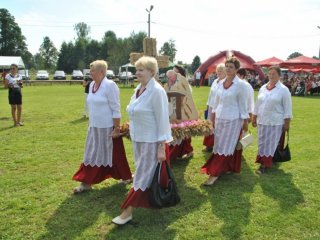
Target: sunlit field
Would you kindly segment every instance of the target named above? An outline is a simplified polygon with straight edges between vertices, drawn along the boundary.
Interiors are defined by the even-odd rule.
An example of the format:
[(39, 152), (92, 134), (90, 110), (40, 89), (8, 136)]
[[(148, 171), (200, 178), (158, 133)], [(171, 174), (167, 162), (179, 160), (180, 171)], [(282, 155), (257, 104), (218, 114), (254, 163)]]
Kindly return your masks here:
[[(291, 161), (277, 165), (265, 175), (259, 176), (254, 173), (258, 165), (254, 163), (257, 151), (256, 130), (250, 127), (256, 142), (245, 150), (241, 174), (222, 175), (213, 187), (201, 187), (207, 177), (199, 172), (208, 155), (202, 152), (202, 137), (192, 138), (194, 157), (189, 160), (180, 160), (172, 163), (182, 202), (175, 207), (161, 210), (135, 209), (133, 221), (125, 226), (119, 227), (111, 223), (112, 218), (121, 212), (120, 205), (131, 187), (114, 180), (107, 180), (93, 187), (92, 191), (73, 196), (73, 188), (79, 184), (70, 179), (78, 168), (82, 160), (87, 130), (88, 120), (82, 118), (83, 110), (83, 87), (80, 85), (24, 86), (23, 91), (23, 127), (13, 127), (7, 96), (7, 90), (0, 88), (0, 239), (46, 239), (50, 240), (73, 239), (153, 239), (255, 239), (320, 239), (320, 179), (319, 175), (320, 165), (320, 120), (320, 97), (292, 97), (294, 118), (291, 125), (290, 135)], [(209, 87), (193, 88), (194, 99), (201, 116), (206, 104)], [(129, 120), (125, 109), (133, 92), (133, 88), (121, 87), (122, 122)], [(126, 152), (132, 172), (134, 170), (131, 142), (125, 139)]]

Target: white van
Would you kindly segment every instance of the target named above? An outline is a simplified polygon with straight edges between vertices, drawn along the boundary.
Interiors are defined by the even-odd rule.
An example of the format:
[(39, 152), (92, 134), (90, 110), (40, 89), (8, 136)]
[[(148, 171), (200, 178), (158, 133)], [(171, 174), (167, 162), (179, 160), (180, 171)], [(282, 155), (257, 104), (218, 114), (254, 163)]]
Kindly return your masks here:
[(29, 70), (23, 69), (19, 70), (18, 69), (18, 73), (22, 78), (22, 80), (30, 80), (29, 74)]

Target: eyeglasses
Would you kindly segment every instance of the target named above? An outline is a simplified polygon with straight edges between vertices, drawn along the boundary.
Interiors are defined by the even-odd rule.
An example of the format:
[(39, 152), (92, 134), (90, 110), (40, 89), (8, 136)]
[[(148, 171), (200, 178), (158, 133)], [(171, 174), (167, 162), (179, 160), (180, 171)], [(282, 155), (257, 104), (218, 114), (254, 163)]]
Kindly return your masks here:
[(11, 68), (10, 69), (10, 70), (14, 70), (17, 69), (13, 67)]

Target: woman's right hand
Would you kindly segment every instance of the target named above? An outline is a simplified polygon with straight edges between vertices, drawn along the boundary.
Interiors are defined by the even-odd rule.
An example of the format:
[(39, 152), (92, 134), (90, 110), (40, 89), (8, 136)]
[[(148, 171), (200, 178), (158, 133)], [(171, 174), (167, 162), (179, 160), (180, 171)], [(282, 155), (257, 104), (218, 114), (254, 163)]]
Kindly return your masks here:
[(165, 145), (166, 144), (160, 144), (159, 146), (158, 144), (157, 156), (158, 162), (161, 162), (166, 160)]

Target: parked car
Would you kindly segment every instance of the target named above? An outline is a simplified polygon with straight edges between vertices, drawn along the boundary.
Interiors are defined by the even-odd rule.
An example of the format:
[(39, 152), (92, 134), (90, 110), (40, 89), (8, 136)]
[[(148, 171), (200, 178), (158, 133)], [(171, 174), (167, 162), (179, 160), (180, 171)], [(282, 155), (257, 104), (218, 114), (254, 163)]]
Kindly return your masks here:
[(55, 71), (54, 75), (54, 79), (57, 80), (66, 80), (66, 76), (64, 71), (60, 70), (56, 70), (58, 71)]
[(90, 69), (83, 69), (83, 71), (84, 79), (88, 81), (92, 81), (91, 72), (90, 74)]
[(36, 76), (36, 80), (49, 80), (49, 75), (47, 71), (45, 70), (39, 70), (38, 72), (37, 70)]
[(29, 70), (23, 69), (22, 69), (18, 71), (18, 73), (22, 78), (22, 80), (30, 80), (29, 74)]
[(115, 79), (115, 75), (113, 71), (114, 70), (107, 70), (106, 75), (107, 78), (110, 79)]
[(72, 80), (82, 80), (83, 78), (84, 77), (82, 72), (80, 71), (82, 70), (73, 70), (72, 75)]
[(132, 74), (133, 73), (128, 71), (128, 72), (123, 71), (125, 72), (121, 72), (119, 75), (119, 79), (122, 81), (126, 80), (128, 79), (129, 81), (134, 80), (134, 77), (136, 77)]

